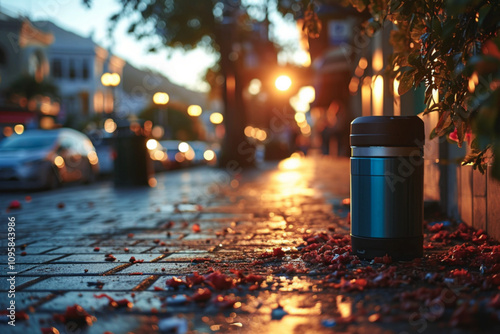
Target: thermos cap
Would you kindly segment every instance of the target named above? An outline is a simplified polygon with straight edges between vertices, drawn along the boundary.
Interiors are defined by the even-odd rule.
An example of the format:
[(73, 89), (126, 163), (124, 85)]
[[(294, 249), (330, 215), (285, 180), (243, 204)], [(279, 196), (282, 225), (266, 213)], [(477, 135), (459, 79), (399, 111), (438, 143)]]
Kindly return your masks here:
[(351, 146), (391, 146), (402, 147), (406, 146), (413, 147), (422, 147), (425, 141), (424, 124), (422, 120), (417, 116), (365, 116), (354, 119), (351, 123), (350, 142)]

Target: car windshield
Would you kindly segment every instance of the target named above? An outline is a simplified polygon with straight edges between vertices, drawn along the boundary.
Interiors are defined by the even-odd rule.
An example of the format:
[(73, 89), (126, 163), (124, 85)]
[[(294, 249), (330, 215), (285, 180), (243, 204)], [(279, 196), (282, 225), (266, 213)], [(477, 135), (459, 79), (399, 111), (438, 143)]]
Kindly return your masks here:
[(11, 137), (6, 139), (0, 143), (0, 149), (3, 150), (33, 149), (47, 148), (53, 145), (55, 141), (56, 137), (52, 136), (27, 136), (19, 135), (21, 136)]

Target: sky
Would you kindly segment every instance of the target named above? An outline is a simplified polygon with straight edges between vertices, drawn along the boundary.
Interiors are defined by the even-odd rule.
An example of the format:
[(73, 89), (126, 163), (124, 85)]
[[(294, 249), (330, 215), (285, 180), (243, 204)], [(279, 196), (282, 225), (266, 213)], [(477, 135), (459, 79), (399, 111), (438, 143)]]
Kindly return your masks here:
[[(105, 0), (93, 1), (90, 9), (83, 5), (82, 0), (0, 0), (0, 9), (7, 9), (7, 14), (22, 15), (29, 17), (31, 21), (50, 20), (62, 28), (73, 32), (85, 37), (92, 35), (94, 42), (106, 48), (110, 46), (109, 39), (107, 35), (108, 18), (115, 13), (120, 10), (120, 6), (116, 0)], [(139, 68), (150, 68), (163, 74), (173, 82), (194, 90), (207, 91), (210, 87), (202, 79), (207, 68), (211, 67), (216, 61), (215, 56), (207, 53), (200, 48), (186, 53), (182, 51), (175, 51), (168, 57), (166, 49), (155, 53), (147, 53), (148, 46), (137, 41), (134, 37), (126, 34), (127, 24), (123, 21), (114, 32), (114, 45), (111, 52)], [(282, 35), (288, 40), (298, 39), (297, 34), (292, 26), (283, 25), (280, 29), (284, 29)]]

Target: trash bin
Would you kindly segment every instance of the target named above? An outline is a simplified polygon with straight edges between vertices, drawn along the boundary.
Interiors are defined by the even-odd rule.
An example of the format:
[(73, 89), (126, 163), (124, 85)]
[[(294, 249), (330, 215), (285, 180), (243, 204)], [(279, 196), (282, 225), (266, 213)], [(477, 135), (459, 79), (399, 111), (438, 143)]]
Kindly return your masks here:
[(423, 160), (424, 124), (418, 116), (368, 116), (356, 118), (351, 124), (351, 240), (353, 253), (367, 259), (388, 255), (397, 260), (407, 260), (423, 256)]
[(141, 186), (148, 185), (149, 180), (152, 176), (152, 167), (151, 160), (148, 153), (146, 145), (147, 139), (141, 130), (141, 125), (137, 122), (133, 124), (127, 121), (118, 122), (114, 137), (114, 182), (115, 186)]

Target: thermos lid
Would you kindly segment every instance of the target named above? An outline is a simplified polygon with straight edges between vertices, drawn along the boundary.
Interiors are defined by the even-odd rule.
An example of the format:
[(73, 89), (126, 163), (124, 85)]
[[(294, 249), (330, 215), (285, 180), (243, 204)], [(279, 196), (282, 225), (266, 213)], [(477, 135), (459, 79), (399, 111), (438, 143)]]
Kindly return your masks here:
[(354, 119), (351, 123), (350, 142), (351, 146), (395, 146), (400, 147), (404, 146), (423, 147), (425, 138), (423, 121), (417, 116), (365, 116)]

